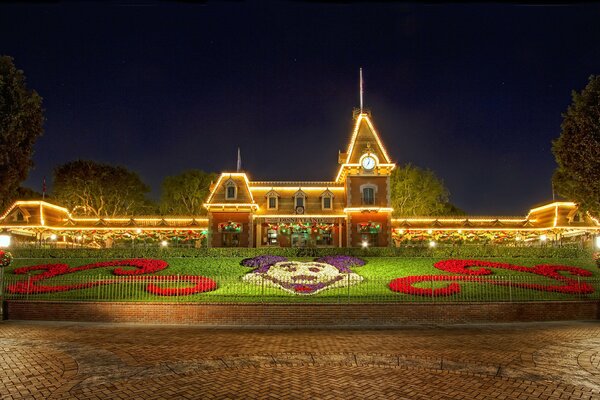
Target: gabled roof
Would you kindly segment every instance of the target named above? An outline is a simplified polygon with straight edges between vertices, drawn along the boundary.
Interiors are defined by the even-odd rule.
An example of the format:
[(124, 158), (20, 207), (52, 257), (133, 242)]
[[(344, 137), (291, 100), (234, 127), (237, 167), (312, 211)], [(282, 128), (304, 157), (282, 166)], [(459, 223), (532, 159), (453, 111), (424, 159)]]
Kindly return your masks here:
[(350, 164), (358, 164), (362, 155), (367, 151), (367, 147), (377, 157), (380, 163), (392, 163), (380, 139), (378, 134), (373, 125), (367, 113), (361, 113), (357, 116), (352, 135), (346, 154), (345, 152), (346, 157), (343, 163)]
[(321, 198), (327, 196), (333, 198), (335, 197), (332, 191), (328, 190), (330, 189), (328, 187), (326, 190), (322, 192), (320, 196)]
[(46, 225), (47, 221), (51, 223), (64, 220), (66, 218), (71, 217), (67, 209), (44, 201), (36, 200), (29, 200), (25, 201), (15, 201), (0, 218), (0, 224), (4, 225), (8, 225), (12, 223), (8, 218), (16, 212), (21, 212), (28, 219), (27, 223), (30, 224)]
[[(248, 176), (244, 173), (222, 173), (213, 188), (212, 188), (208, 198), (204, 205), (206, 208), (223, 207), (221, 208), (233, 207), (237, 208), (242, 207), (259, 208), (256, 203), (250, 190)], [(230, 185), (232, 182), (237, 186), (236, 199), (226, 199), (226, 186)]]

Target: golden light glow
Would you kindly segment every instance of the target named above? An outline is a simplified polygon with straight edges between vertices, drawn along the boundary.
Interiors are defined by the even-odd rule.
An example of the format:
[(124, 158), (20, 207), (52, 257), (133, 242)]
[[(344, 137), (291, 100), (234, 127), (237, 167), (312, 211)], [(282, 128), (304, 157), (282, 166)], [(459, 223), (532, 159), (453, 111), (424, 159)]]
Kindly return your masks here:
[(388, 207), (350, 207), (348, 208), (344, 208), (344, 212), (364, 212), (368, 211), (379, 212), (392, 212), (394, 208)]
[(214, 203), (210, 204), (205, 202), (204, 207), (209, 208), (254, 208), (258, 210), (259, 208), (258, 204), (254, 203)]
[(586, 213), (588, 216), (596, 225), (600, 225), (600, 221), (596, 218), (592, 216), (589, 212), (586, 212)]
[(2, 216), (0, 220), (5, 219), (15, 207), (23, 205), (24, 206), (34, 206), (39, 205), (41, 209), (42, 206), (55, 209), (64, 213), (69, 214), (69, 212), (66, 208), (55, 205), (44, 201), (36, 200), (19, 200), (14, 202)]
[(166, 222), (180, 222), (196, 220), (197, 221), (208, 221), (208, 218), (198, 218), (194, 217), (178, 218), (173, 218), (169, 217), (165, 218), (155, 217), (133, 217), (129, 218), (125, 217), (123, 218), (119, 217), (109, 218), (101, 218), (93, 217), (95, 218), (85, 217), (72, 217), (71, 220), (81, 222), (97, 222), (101, 221), (112, 222), (126, 222), (130, 221), (137, 222), (159, 222), (163, 220)]
[(529, 210), (529, 214), (544, 210), (549, 208), (556, 207), (576, 207), (576, 203), (572, 202), (554, 202)]
[(310, 187), (304, 186), (298, 185), (300, 186), (251, 186), (250, 189), (252, 191), (269, 191), (273, 190), (277, 192), (282, 191), (298, 191), (299, 187), (303, 191), (308, 192), (306, 191), (322, 192), (327, 190), (332, 191), (339, 191), (343, 192), (346, 188), (338, 186), (332, 187), (323, 186), (321, 187)]
[[(421, 217), (413, 218), (410, 217), (406, 218), (393, 218), (391, 222), (433, 222), (437, 221), (442, 222), (493, 222), (497, 221), (510, 223), (508, 222), (516, 223), (529, 221), (527, 218), (521, 218), (517, 219), (507, 218), (506, 219), (502, 218), (419, 218)], [(538, 219), (529, 219), (530, 222), (536, 222)]]
[(6, 248), (10, 246), (11, 240), (11, 236), (6, 234), (2, 234), (1, 236), (0, 234), (0, 248)]
[(213, 198), (216, 191), (219, 187), (223, 179), (231, 177), (243, 177), (244, 179), (250, 195), (251, 202), (254, 203), (254, 199), (252, 193), (250, 189), (250, 183), (246, 173), (229, 173), (223, 172), (221, 174), (209, 196), (204, 206), (207, 204), (211, 203), (212, 198)]
[[(25, 226), (6, 226), (7, 229), (11, 230), (22, 229), (26, 230), (37, 229), (41, 229), (45, 231), (120, 231), (135, 231), (129, 227), (79, 227), (67, 226), (63, 227), (61, 226), (57, 227), (37, 225), (27, 225)], [(200, 231), (208, 229), (208, 225), (204, 226), (190, 227), (144, 227), (140, 229), (143, 231)]]
[[(467, 229), (463, 228), (451, 227), (445, 227), (441, 228), (437, 228), (433, 229), (434, 232), (455, 231), (461, 230), (466, 231), (533, 231), (548, 231), (555, 228), (542, 227), (540, 228), (524, 228), (526, 227), (518, 228), (490, 227), (471, 227)], [(407, 231), (414, 232), (427, 231), (431, 229), (427, 227), (417, 227), (415, 228), (406, 228)], [(582, 227), (580, 230), (583, 232), (591, 230), (596, 231), (600, 231), (600, 227)], [(573, 226), (557, 226), (555, 229), (573, 230)]]
[[(361, 167), (360, 163), (345, 163), (340, 166), (338, 173), (336, 177), (336, 182), (339, 182), (342, 174), (347, 168), (351, 168), (353, 167), (358, 168), (362, 168)], [(397, 164), (393, 163), (382, 163), (384, 164), (379, 164), (375, 167), (377, 168), (389, 168), (393, 170)], [(369, 174), (369, 176), (373, 176), (373, 174)]]
[(257, 214), (253, 215), (253, 219), (260, 218), (296, 218), (300, 219), (321, 218), (346, 218), (346, 214), (260, 214), (256, 215)]
[(384, 157), (386, 163), (391, 163), (390, 159), (380, 139), (378, 134), (366, 113), (362, 113), (358, 115), (357, 119), (351, 140), (348, 148), (347, 155), (346, 164), (348, 164), (354, 148), (356, 140), (359, 130), (362, 119), (365, 119), (376, 140), (378, 145), (381, 150)]

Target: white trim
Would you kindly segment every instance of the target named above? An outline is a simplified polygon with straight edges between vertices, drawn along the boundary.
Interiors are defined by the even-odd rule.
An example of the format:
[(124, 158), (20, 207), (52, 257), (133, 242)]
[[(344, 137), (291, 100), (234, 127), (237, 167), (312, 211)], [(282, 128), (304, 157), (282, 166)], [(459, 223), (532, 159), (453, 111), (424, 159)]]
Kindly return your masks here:
[[(230, 178), (224, 185), (225, 189), (225, 200), (237, 200), (238, 190), (237, 184), (236, 184), (234, 180)], [(230, 186), (234, 188), (234, 195), (233, 197), (229, 197), (229, 190)]]
[[(272, 193), (271, 193), (266, 196), (267, 200), (267, 210), (278, 210), (278, 200), (279, 196), (276, 192), (272, 191)], [(275, 207), (271, 207), (270, 205), (270, 201), (273, 197), (275, 200)]]

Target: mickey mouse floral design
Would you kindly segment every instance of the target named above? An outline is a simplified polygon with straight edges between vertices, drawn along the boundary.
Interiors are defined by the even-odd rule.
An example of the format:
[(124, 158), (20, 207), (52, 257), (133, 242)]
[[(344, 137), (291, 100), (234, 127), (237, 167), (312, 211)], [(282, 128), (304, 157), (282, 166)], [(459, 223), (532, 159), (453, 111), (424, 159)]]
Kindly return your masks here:
[(359, 284), (364, 279), (349, 268), (365, 265), (365, 261), (359, 258), (347, 256), (330, 256), (318, 258), (311, 262), (297, 261), (288, 261), (286, 257), (264, 255), (242, 260), (241, 265), (257, 269), (245, 275), (242, 279), (246, 282), (258, 285), (266, 285), (279, 288), (290, 293), (301, 295), (311, 295), (329, 289)]

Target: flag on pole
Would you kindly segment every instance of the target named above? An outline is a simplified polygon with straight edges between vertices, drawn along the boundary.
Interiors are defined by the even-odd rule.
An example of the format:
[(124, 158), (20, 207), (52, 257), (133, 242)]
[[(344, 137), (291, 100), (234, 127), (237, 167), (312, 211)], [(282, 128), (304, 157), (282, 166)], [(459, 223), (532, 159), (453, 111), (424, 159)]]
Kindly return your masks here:
[(363, 81), (362, 66), (359, 70), (359, 83), (360, 101), (360, 110), (362, 113), (363, 109)]
[(238, 146), (237, 163), (237, 172), (240, 172), (241, 170), (241, 154), (240, 149)]
[(44, 175), (43, 180), (42, 187), (42, 191), (43, 199), (45, 199), (46, 189), (46, 178)]

